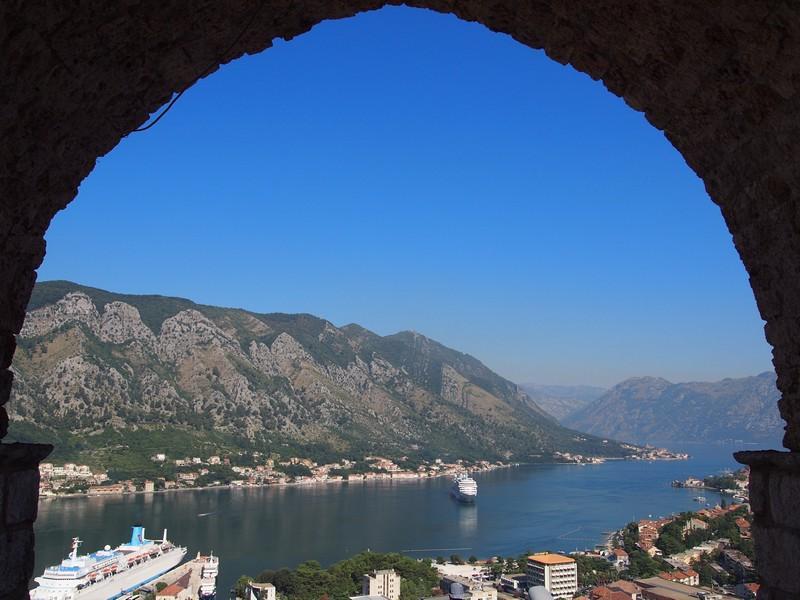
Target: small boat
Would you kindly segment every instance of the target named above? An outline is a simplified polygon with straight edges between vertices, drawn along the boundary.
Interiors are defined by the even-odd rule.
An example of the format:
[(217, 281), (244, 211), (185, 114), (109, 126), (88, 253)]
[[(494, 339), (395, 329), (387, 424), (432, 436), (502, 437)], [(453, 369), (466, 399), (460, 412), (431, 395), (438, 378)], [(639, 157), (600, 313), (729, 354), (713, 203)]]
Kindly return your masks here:
[(698, 496), (694, 498), (694, 501), (698, 502), (705, 503), (707, 499), (703, 496)]

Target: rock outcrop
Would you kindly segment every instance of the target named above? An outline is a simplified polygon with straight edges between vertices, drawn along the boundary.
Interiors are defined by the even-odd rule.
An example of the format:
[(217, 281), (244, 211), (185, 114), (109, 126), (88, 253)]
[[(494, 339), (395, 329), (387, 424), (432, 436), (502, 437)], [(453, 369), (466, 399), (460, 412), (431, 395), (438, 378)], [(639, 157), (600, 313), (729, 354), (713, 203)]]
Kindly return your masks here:
[(574, 433), (559, 426), (514, 384), (496, 375), (474, 358), (445, 347), (415, 332), (382, 337), (357, 326), (339, 327), (310, 315), (260, 315), (241, 310), (202, 306), (183, 300), (158, 297), (121, 296), (64, 282), (50, 282), (36, 287), (13, 367), (17, 377), (12, 417), (17, 422), (80, 433), (107, 427), (189, 427), (235, 433), (253, 440), (276, 435), (297, 444), (321, 444), (343, 451), (355, 446), (400, 452), (413, 448), (478, 457), (515, 457), (522, 460), (560, 449), (586, 453), (624, 454), (622, 447), (602, 445), (595, 439), (576, 443)]

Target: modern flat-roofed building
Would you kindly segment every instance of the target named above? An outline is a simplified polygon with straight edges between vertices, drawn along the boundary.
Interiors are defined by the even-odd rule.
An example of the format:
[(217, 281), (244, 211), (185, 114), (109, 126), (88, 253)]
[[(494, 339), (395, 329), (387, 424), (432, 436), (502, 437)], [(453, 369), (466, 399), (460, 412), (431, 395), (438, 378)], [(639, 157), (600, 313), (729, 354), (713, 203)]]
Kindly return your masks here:
[(362, 581), (362, 595), (369, 596), (382, 596), (390, 600), (399, 600), (400, 594), (401, 578), (394, 569), (388, 569), (384, 570), (377, 570), (363, 576)]
[(560, 554), (544, 552), (532, 555), (528, 557), (526, 572), (529, 586), (544, 586), (555, 599), (561, 598), (571, 599), (578, 590), (577, 563), (573, 558)]

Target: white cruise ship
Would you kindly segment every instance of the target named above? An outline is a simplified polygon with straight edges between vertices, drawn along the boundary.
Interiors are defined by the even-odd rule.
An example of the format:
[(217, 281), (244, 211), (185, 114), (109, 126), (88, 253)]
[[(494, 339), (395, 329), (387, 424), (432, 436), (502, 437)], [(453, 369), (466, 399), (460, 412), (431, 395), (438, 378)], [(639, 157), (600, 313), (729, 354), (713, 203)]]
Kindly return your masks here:
[(145, 538), (145, 529), (134, 525), (130, 541), (112, 549), (107, 545), (101, 550), (85, 555), (78, 555), (78, 548), (81, 542), (77, 537), (73, 539), (72, 550), (68, 557), (59, 564), (46, 568), (42, 576), (34, 579), (39, 585), (30, 592), (30, 600), (110, 600), (121, 596), (156, 578), (180, 563), (186, 554), (186, 548), (175, 546), (167, 540), (166, 529), (161, 540), (149, 540)]
[(477, 496), (477, 482), (466, 473), (462, 473), (455, 478), (451, 488), (451, 494), (459, 501), (465, 503), (474, 503)]

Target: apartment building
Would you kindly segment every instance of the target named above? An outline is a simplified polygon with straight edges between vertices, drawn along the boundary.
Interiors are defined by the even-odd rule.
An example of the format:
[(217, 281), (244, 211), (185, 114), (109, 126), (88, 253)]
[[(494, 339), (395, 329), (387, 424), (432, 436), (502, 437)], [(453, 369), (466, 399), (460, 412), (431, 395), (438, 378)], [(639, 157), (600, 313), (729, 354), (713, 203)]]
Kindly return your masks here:
[(578, 590), (577, 564), (573, 558), (559, 554), (542, 552), (528, 557), (526, 572), (530, 586), (543, 586), (550, 592), (554, 599), (571, 599)]
[(368, 596), (382, 596), (390, 600), (399, 600), (400, 594), (401, 578), (394, 569), (388, 569), (386, 570), (376, 570), (369, 574), (365, 574), (362, 579), (362, 594)]

